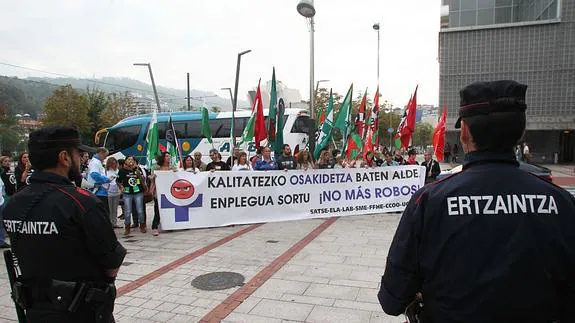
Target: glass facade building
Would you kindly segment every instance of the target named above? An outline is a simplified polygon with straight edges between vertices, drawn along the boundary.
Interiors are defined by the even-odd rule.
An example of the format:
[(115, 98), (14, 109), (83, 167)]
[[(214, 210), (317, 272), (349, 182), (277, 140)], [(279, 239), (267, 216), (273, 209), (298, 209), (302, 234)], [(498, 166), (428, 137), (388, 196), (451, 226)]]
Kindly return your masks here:
[(575, 147), (575, 0), (443, 0), (441, 26), (439, 38), (440, 87), (439, 99), (440, 107), (448, 107), (447, 140), (451, 143), (458, 142), (458, 132), (453, 129), (459, 105), (459, 90), (472, 82), (511, 79), (528, 85), (527, 96), (527, 130), (524, 139), (528, 142), (535, 162), (552, 163), (556, 157), (559, 162), (574, 162)]

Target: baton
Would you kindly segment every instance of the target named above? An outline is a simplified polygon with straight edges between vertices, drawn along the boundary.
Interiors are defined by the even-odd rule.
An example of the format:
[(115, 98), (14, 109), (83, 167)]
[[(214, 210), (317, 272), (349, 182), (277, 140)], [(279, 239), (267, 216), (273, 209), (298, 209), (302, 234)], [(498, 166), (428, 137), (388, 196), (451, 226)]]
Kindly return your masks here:
[[(13, 286), (17, 279), (14, 263), (14, 259), (11, 250), (5, 250), (3, 254), (4, 254), (4, 258), (8, 276), (9, 281), (11, 290), (11, 295), (14, 296)], [(12, 298), (14, 302), (17, 315), (19, 323), (25, 323), (27, 322), (25, 313), (23, 308), (15, 301), (13, 297)]]

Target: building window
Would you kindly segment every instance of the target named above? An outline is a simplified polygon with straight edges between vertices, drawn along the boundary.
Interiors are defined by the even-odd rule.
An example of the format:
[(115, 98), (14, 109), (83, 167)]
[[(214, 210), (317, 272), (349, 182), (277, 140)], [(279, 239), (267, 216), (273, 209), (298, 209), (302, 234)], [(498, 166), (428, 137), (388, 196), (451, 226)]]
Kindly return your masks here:
[(464, 11), (465, 10), (473, 10), (477, 9), (477, 0), (461, 0), (460, 6), (460, 10)]
[(477, 24), (476, 17), (477, 12), (478, 11), (475, 10), (471, 11), (461, 11), (460, 20), (460, 26), (473, 26)]
[(495, 22), (496, 24), (505, 23), (509, 23), (513, 20), (511, 20), (512, 15), (512, 11), (511, 7), (502, 7), (500, 8), (495, 8)]
[(486, 9), (478, 10), (477, 20), (477, 24), (480, 25), (486, 25), (493, 24), (494, 22), (494, 9), (492, 8), (490, 9)]

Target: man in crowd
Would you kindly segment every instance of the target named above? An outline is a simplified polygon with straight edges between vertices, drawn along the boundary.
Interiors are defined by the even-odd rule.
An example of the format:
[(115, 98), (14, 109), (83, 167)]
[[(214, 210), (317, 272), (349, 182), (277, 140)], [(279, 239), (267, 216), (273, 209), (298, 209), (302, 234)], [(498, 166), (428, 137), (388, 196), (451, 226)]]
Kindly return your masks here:
[(441, 172), (439, 164), (437, 161), (433, 160), (432, 156), (430, 152), (425, 152), (424, 157), (424, 162), (421, 163), (421, 166), (425, 166), (426, 168), (425, 184), (427, 184), (435, 181), (437, 177), (440, 173)]
[(210, 157), (212, 160), (212, 162), (208, 163), (206, 167), (206, 171), (227, 171), (231, 170), (227, 163), (223, 162), (221, 159), (221, 155), (218, 151), (217, 149), (212, 149), (208, 152), (210, 153)]
[(402, 155), (402, 153), (400, 149), (396, 149), (394, 155), (393, 160), (399, 165), (405, 165), (405, 161)]
[(388, 152), (389, 153), (385, 154), (385, 160), (382, 165), (383, 166), (397, 166), (400, 164), (394, 160), (392, 154)]
[(282, 154), (278, 157), (277, 161), (278, 169), (283, 170), (291, 170), (296, 169), (297, 165), (297, 161), (296, 160), (291, 153), (291, 149), (289, 145), (285, 143), (283, 147)]
[(206, 171), (206, 167), (207, 165), (203, 162), (202, 161), (202, 153), (198, 151), (197, 151), (193, 153), (194, 163), (196, 166), (200, 171)]
[(232, 164), (232, 156), (228, 157), (227, 161), (226, 162), (230, 168), (230, 170), (232, 166), (233, 168), (233, 164), (237, 163), (237, 161), (239, 158), (239, 154), (241, 153), (241, 149), (236, 147), (235, 149), (234, 147), (233, 162)]

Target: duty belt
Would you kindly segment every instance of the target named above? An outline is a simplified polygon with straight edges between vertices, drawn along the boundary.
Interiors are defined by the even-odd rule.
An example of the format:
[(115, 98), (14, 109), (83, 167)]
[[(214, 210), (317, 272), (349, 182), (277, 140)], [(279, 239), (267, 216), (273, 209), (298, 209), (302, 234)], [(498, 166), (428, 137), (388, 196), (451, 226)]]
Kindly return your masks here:
[(12, 296), (14, 301), (24, 309), (33, 308), (47, 308), (64, 311), (75, 312), (81, 307), (85, 305), (91, 306), (109, 302), (114, 300), (116, 295), (116, 290), (113, 284), (90, 282), (72, 282), (56, 280), (39, 281), (19, 281), (14, 283)]

